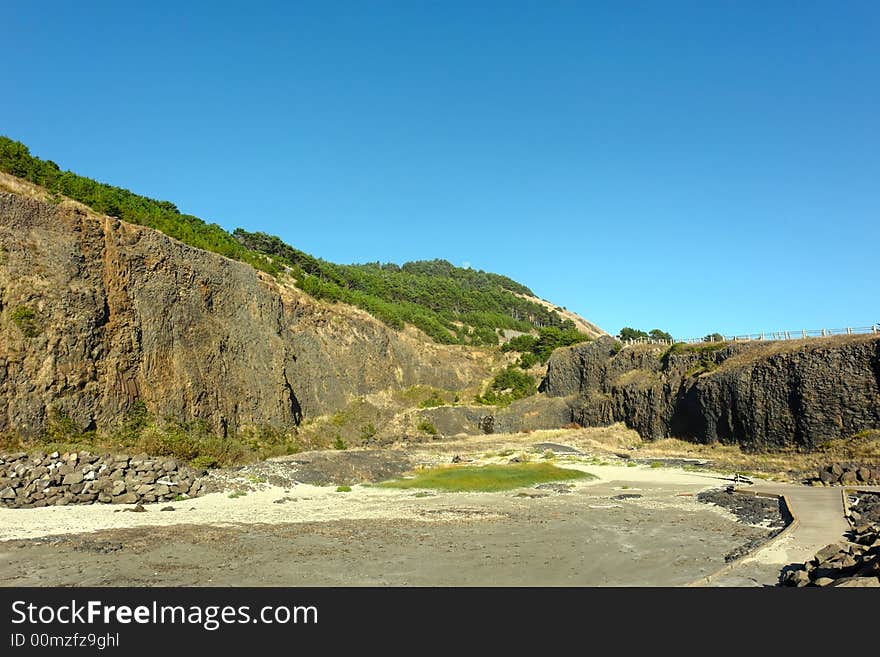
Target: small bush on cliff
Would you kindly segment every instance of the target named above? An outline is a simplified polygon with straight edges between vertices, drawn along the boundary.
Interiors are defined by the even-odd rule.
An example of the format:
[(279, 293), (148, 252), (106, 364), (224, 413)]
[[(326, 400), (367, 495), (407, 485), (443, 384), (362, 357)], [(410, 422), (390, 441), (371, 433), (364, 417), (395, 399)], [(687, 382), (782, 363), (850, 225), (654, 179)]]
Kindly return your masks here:
[(0, 433), (0, 452), (15, 451), (19, 451), (23, 447), (25, 443), (19, 435), (12, 433)]
[(231, 439), (241, 442), (249, 452), (261, 459), (298, 453), (302, 448), (295, 427), (286, 430), (270, 425), (262, 424), (245, 427), (238, 430)]
[(429, 408), (441, 406), (445, 405), (446, 403), (442, 397), (435, 390), (431, 395), (431, 396), (424, 400), (420, 402), (419, 406), (422, 408)]
[(139, 439), (143, 431), (148, 425), (150, 420), (148, 409), (143, 401), (138, 400), (132, 406), (125, 415), (121, 424), (118, 429), (114, 432), (113, 436), (116, 441), (123, 445), (130, 445), (136, 443)]
[(192, 459), (190, 462), (193, 467), (197, 469), (210, 469), (218, 467), (219, 463), (215, 457), (205, 455), (201, 455)]
[(371, 423), (369, 423), (361, 428), (359, 437), (361, 442), (367, 443), (371, 442), (377, 433), (377, 428)]
[(19, 329), (25, 338), (32, 338), (37, 336), (40, 332), (36, 314), (31, 308), (22, 305), (15, 308), (11, 315), (11, 319)]
[(434, 424), (427, 420), (428, 419), (423, 419), (418, 425), (418, 430), (432, 436), (437, 435), (438, 432)]
[(213, 434), (203, 422), (196, 421), (188, 423), (169, 421), (160, 426), (150, 425), (143, 432), (139, 442), (144, 451), (153, 455), (174, 457), (184, 461), (191, 462), (200, 457), (214, 460), (219, 465), (229, 465), (246, 460), (248, 450), (240, 440), (224, 438)]
[(88, 441), (94, 437), (94, 431), (85, 431), (65, 413), (57, 410), (51, 410), (48, 415), (44, 439), (48, 443), (60, 445), (77, 445)]
[(672, 345), (661, 355), (660, 360), (664, 369), (668, 369), (670, 357), (676, 354), (701, 354), (701, 363), (705, 360), (705, 366), (702, 365), (698, 368), (694, 369), (695, 373), (698, 369), (702, 371), (708, 368), (714, 369), (715, 365), (711, 360), (709, 354), (724, 349), (727, 345), (723, 343), (716, 342), (712, 343), (687, 343), (679, 342)]
[(711, 357), (709, 353), (703, 353), (698, 364), (691, 368), (686, 373), (687, 376), (698, 376), (698, 375), (714, 371), (718, 366)]

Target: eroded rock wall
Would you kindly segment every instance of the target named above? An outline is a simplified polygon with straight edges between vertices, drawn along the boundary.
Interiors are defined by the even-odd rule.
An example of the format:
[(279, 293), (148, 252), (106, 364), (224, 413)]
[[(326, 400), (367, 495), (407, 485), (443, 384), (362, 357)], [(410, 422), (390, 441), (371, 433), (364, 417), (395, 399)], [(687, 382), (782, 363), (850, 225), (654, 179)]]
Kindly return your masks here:
[(542, 389), (550, 396), (569, 397), (573, 421), (588, 427), (622, 421), (648, 439), (675, 437), (704, 442), (739, 443), (753, 447), (812, 446), (824, 441), (880, 426), (880, 339), (866, 335), (783, 343), (730, 343), (718, 348), (693, 347), (673, 350), (658, 346), (642, 346), (620, 350), (610, 337), (556, 351), (551, 357)]
[(297, 424), (302, 417), (341, 409), (353, 396), (417, 383), (458, 390), (484, 375), (485, 356), (472, 349), (433, 344), (409, 333), (393, 331), (363, 312), (347, 307), (320, 303), (245, 264), (188, 246), (156, 231), (67, 206), (58, 206), (0, 191), (0, 431), (34, 435), (44, 431), (51, 416), (67, 418), (79, 429), (104, 429), (118, 425), (140, 400), (155, 417), (205, 421), (219, 434), (243, 426), (269, 425), (281, 428)]

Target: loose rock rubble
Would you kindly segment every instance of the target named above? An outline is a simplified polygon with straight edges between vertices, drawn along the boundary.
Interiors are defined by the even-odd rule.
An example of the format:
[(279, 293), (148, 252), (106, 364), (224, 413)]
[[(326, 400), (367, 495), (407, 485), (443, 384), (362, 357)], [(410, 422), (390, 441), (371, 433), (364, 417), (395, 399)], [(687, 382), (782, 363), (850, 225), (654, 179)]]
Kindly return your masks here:
[(847, 515), (849, 520), (854, 526), (864, 524), (880, 523), (880, 494), (857, 491), (849, 496), (849, 507)]
[(727, 489), (710, 489), (699, 493), (696, 498), (699, 502), (715, 504), (726, 509), (735, 515), (737, 519), (748, 524), (759, 525), (775, 529), (781, 529), (786, 525), (779, 499), (766, 498)]
[(783, 586), (803, 587), (807, 586), (862, 587), (880, 588), (880, 524), (868, 524), (857, 527), (853, 532), (853, 541), (830, 544), (821, 550), (800, 568), (787, 572), (781, 582)]
[(19, 453), (0, 455), (0, 507), (25, 508), (100, 503), (133, 504), (158, 502), (198, 496), (204, 492), (201, 477), (205, 471), (197, 471), (171, 458), (153, 457), (143, 454), (134, 456), (96, 455), (84, 451), (62, 453)]
[(880, 484), (880, 468), (876, 465), (870, 465), (855, 463), (843, 463), (835, 462), (819, 470), (818, 475), (814, 481), (827, 485), (839, 484), (844, 485), (854, 485), (859, 483), (872, 484)]
[(553, 482), (549, 483), (539, 484), (534, 487), (539, 490), (546, 490), (554, 492), (563, 494), (571, 492), (574, 487), (572, 484), (558, 483), (554, 483)]

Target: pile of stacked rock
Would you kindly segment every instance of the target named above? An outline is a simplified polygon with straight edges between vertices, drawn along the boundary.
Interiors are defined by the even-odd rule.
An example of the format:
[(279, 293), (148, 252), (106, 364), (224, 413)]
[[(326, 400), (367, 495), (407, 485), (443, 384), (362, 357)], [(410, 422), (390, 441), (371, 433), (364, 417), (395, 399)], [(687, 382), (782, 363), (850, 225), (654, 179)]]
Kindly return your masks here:
[(876, 465), (871, 466), (863, 464), (851, 463), (843, 463), (835, 462), (819, 470), (817, 480), (822, 483), (828, 485), (838, 484), (845, 485), (853, 485), (861, 483), (868, 484), (880, 484), (880, 468)]
[(88, 452), (50, 453), (39, 452), (30, 454), (20, 453), (0, 455), (0, 505), (15, 508), (29, 508), (75, 504), (108, 503), (148, 503), (177, 500), (197, 496), (203, 492), (202, 471), (195, 470), (173, 458), (150, 457), (145, 454), (135, 456), (95, 455)]
[(852, 542), (831, 544), (821, 550), (801, 568), (787, 572), (782, 581), (783, 585), (800, 587), (809, 586), (860, 587), (880, 587), (880, 524), (867, 524), (860, 526), (853, 531), (853, 538)]

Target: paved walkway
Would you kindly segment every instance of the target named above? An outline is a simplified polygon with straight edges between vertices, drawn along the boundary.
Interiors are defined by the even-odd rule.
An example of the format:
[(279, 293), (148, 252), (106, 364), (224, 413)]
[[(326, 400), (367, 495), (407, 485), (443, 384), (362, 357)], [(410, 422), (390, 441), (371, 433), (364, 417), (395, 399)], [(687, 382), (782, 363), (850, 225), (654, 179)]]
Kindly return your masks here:
[(730, 571), (709, 580), (707, 586), (772, 586), (777, 584), (780, 573), (785, 566), (802, 563), (812, 558), (816, 552), (825, 546), (845, 539), (844, 534), (850, 528), (844, 515), (841, 487), (817, 487), (769, 482), (761, 482), (740, 489), (786, 496), (799, 522), (796, 527), (773, 540), (753, 554), (735, 565)]

